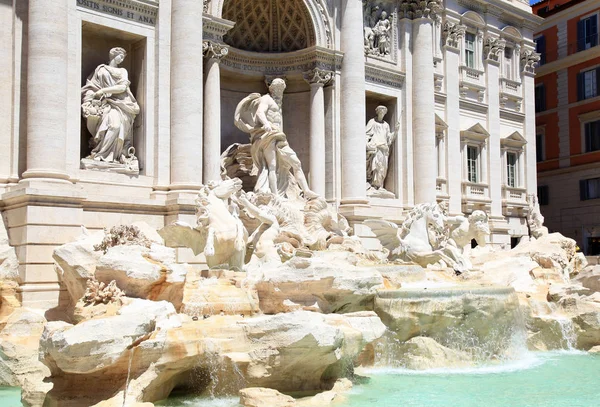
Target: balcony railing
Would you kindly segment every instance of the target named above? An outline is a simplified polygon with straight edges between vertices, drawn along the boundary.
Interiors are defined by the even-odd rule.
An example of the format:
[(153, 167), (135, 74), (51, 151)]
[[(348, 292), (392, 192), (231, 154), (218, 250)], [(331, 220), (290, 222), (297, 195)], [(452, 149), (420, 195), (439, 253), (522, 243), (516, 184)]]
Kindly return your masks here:
[(508, 94), (517, 96), (521, 96), (521, 83), (510, 79), (504, 78), (500, 78), (500, 92)]
[(484, 72), (476, 69), (465, 66), (460, 66), (460, 80), (466, 84), (471, 84), (476, 85), (480, 87), (485, 87), (484, 80)]
[(526, 196), (526, 188), (510, 187), (505, 185), (503, 188), (503, 199), (505, 203), (510, 204), (518, 204), (522, 205), (527, 203)]
[(463, 199), (472, 200), (489, 200), (489, 186), (486, 184), (479, 183), (463, 182)]

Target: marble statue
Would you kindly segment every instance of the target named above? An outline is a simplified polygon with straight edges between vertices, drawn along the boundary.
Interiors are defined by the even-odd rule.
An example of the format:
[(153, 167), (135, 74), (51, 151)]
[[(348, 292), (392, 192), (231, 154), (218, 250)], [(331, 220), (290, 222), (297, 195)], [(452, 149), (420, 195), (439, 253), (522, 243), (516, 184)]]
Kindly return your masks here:
[(376, 116), (369, 121), (366, 126), (367, 152), (367, 181), (369, 185), (369, 195), (377, 195), (381, 197), (388, 197), (393, 199), (394, 195), (384, 189), (384, 182), (387, 175), (389, 154), (390, 148), (397, 136), (399, 128), (399, 123), (396, 124), (396, 130), (392, 132), (388, 123), (383, 119), (388, 110), (385, 106), (378, 106), (376, 109)]
[(390, 36), (391, 24), (388, 18), (386, 11), (382, 11), (380, 18), (373, 30), (375, 36), (378, 54), (382, 56), (390, 54)]
[(375, 6), (371, 5), (369, 1), (363, 1), (364, 32), (364, 44), (366, 52), (368, 52), (375, 49), (375, 36), (374, 29), (378, 21), (377, 14), (380, 6)]
[(447, 216), (442, 205), (436, 204), (418, 204), (408, 215), (401, 228), (390, 222), (378, 219), (370, 219), (365, 221), (366, 225), (370, 227), (385, 249), (389, 251), (388, 260), (400, 260), (413, 262), (425, 267), (430, 264), (439, 264), (453, 268), (457, 274), (473, 269), (471, 262), (464, 253), (464, 248), (474, 239), (483, 247), (486, 243), (486, 238), (490, 233), (487, 214), (479, 210), (474, 211), (469, 217), (459, 216)]
[(133, 146), (133, 126), (135, 118), (140, 113), (140, 108), (130, 89), (127, 70), (119, 67), (126, 56), (126, 51), (122, 48), (117, 47), (110, 50), (110, 60), (108, 64), (100, 64), (89, 77), (81, 91), (82, 99), (82, 114), (86, 121), (87, 128), (92, 135), (92, 142), (93, 148), (90, 155), (82, 161), (82, 168), (89, 168), (135, 174), (139, 173), (139, 167)]
[(448, 241), (449, 243), (458, 248), (463, 252), (465, 247), (471, 244), (471, 242), (474, 238), (478, 245), (484, 247), (486, 244), (486, 238), (491, 234), (487, 214), (483, 211), (479, 210), (475, 210), (467, 217), (461, 216), (449, 217), (447, 216), (445, 220), (450, 226), (450, 231)]
[(440, 249), (444, 239), (445, 225), (445, 217), (440, 208), (437, 204), (419, 204), (410, 212), (400, 228), (396, 224), (380, 219), (366, 219), (364, 224), (370, 227), (385, 249), (389, 250), (388, 259), (413, 262), (425, 267), (429, 264), (433, 264), (443, 261), (447, 264), (454, 265), (455, 261)]
[(391, 46), (391, 23), (388, 14), (385, 10), (380, 10), (380, 6), (371, 4), (369, 1), (363, 1), (363, 18), (364, 42), (365, 54), (369, 55), (386, 56), (390, 54)]
[(299, 159), (288, 143), (282, 124), (282, 104), (283, 94), (286, 87), (285, 80), (276, 77), (269, 86), (269, 93), (264, 95), (253, 93), (242, 100), (238, 105), (235, 112), (235, 125), (241, 130), (250, 134), (251, 148), (251, 154), (254, 164), (258, 170), (258, 175), (254, 189), (255, 192), (270, 192), (286, 196), (292, 195), (290, 188), (297, 184), (303, 192), (305, 198), (310, 199), (319, 196), (310, 190)]
[(165, 245), (171, 247), (190, 247), (196, 255), (205, 253), (207, 263), (210, 268), (226, 268), (239, 271), (243, 269), (248, 238), (248, 232), (240, 220), (239, 215), (239, 207), (236, 201), (236, 195), (241, 189), (242, 183), (238, 178), (217, 182), (212, 182), (202, 187), (196, 201), (196, 210), (197, 224), (193, 227), (184, 222), (178, 221), (163, 228), (159, 232), (165, 241)]
[(528, 194), (527, 197), (529, 211), (527, 215), (527, 221), (531, 237), (537, 239), (548, 234), (548, 227), (543, 226), (544, 218), (540, 210), (538, 199), (536, 194)]

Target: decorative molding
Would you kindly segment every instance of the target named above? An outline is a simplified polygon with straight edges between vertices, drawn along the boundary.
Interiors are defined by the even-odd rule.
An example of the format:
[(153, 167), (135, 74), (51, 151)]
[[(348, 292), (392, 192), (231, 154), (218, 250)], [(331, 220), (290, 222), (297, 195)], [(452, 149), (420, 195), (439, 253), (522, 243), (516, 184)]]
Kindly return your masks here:
[(208, 13), (209, 9), (209, 5), (211, 2), (211, 0), (203, 0), (203, 11), (204, 13)]
[(525, 116), (523, 113), (507, 111), (507, 110), (500, 109), (500, 119), (507, 120), (517, 123), (521, 123), (521, 124), (525, 122)]
[(219, 41), (220, 43), (223, 39), (223, 37), (230, 29), (234, 27), (235, 23), (231, 21), (219, 18), (211, 15), (205, 14), (203, 17), (203, 39), (206, 40)]
[(487, 36), (484, 38), (483, 51), (483, 59), (490, 61), (498, 62), (501, 55), (504, 50), (506, 45), (506, 41), (504, 39)]
[(460, 43), (466, 31), (466, 26), (458, 23), (453, 23), (447, 20), (443, 24), (442, 41), (444, 46), (453, 48), (458, 50), (460, 47)]
[(316, 4), (319, 11), (320, 17), (322, 21), (324, 26), (327, 46), (328, 48), (333, 46), (332, 30), (331, 27), (330, 20), (327, 13), (327, 5), (325, 0), (318, 0), (317, 4)]
[(444, 9), (443, 4), (443, 0), (400, 0), (399, 18), (406, 18), (410, 19), (425, 18), (435, 19), (439, 17)]
[(441, 92), (443, 87), (443, 85), (444, 75), (436, 73), (434, 73), (434, 86), (435, 92)]
[(405, 78), (405, 74), (394, 70), (385, 69), (375, 65), (368, 63), (365, 66), (365, 81), (377, 84), (381, 84), (395, 88), (400, 89), (403, 87), (404, 82)]
[(257, 53), (244, 51), (234, 48), (230, 48), (228, 56), (221, 62), (221, 67), (230, 71), (248, 74), (254, 73), (258, 76), (292, 74), (296, 73), (301, 74), (312, 69), (317, 68), (328, 71), (339, 72), (341, 69), (343, 54), (326, 48), (314, 46), (313, 47), (290, 53), (281, 54), (271, 53)]
[(220, 63), (221, 59), (228, 55), (229, 51), (229, 47), (223, 44), (221, 44), (211, 41), (203, 41), (203, 57), (215, 59)]
[(145, 1), (131, 0), (76, 0), (76, 5), (81, 8), (93, 11), (104, 15), (108, 15), (114, 18), (139, 23), (148, 26), (155, 27), (158, 14), (158, 2), (154, 4)]
[(330, 71), (322, 70), (323, 69), (314, 68), (314, 69), (307, 71), (303, 73), (303, 77), (306, 82), (310, 84), (319, 84), (323, 86), (330, 84), (333, 80), (334, 76), (334, 72)]
[(478, 103), (472, 101), (466, 100), (462, 99), (464, 100), (459, 100), (459, 109), (480, 113), (487, 114), (488, 110), (488, 106), (486, 104)]

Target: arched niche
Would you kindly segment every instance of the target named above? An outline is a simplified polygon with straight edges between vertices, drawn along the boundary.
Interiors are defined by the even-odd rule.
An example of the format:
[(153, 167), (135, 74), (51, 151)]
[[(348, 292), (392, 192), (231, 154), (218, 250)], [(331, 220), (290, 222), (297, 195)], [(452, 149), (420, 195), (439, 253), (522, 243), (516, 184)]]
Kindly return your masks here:
[[(331, 21), (325, 0), (214, 0), (215, 4), (210, 8), (217, 17), (229, 19), (237, 23), (238, 21), (230, 15), (232, 9), (254, 16), (262, 14), (266, 16), (266, 8), (270, 10), (271, 17), (275, 14), (275, 20), (282, 20), (282, 14), (278, 12), (282, 10), (286, 16), (299, 16), (303, 22), (296, 22), (288, 27), (284, 27), (285, 31), (304, 26), (310, 30), (304, 32), (308, 40), (305, 48), (315, 46), (327, 48), (333, 48)], [(281, 52), (302, 49), (286, 46)], [(293, 33), (287, 32), (287, 38), (298, 38)], [(267, 23), (273, 24), (273, 17), (263, 20)], [(261, 31), (265, 27), (250, 24)], [(236, 26), (229, 32), (235, 35)], [(281, 21), (275, 21), (274, 24), (281, 24)], [(236, 29), (241, 30), (242, 26)]]

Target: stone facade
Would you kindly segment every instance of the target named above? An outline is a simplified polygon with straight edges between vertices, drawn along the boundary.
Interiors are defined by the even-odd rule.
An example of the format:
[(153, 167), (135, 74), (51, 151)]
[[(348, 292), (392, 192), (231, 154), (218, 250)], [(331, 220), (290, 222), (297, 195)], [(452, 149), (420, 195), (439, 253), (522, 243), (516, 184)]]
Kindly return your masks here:
[[(377, 1), (339, 0), (160, 0), (73, 0), (69, 1), (32, 0), (0, 2), (2, 41), (0, 63), (7, 74), (0, 87), (0, 145), (0, 203), (11, 244), (17, 249), (23, 302), (51, 308), (59, 301), (60, 290), (51, 255), (55, 248), (78, 237), (82, 226), (94, 230), (143, 221), (158, 229), (177, 220), (195, 222), (195, 198), (202, 184), (219, 177), (219, 154), (234, 142), (248, 143), (248, 136), (233, 125), (234, 108), (249, 92), (267, 93), (266, 80), (282, 76), (287, 84), (283, 105), (284, 129), (289, 143), (301, 161), (311, 188), (339, 207), (360, 237), (374, 246), (379, 245), (362, 220), (379, 217), (399, 224), (415, 204), (446, 200), (450, 216), (484, 210), (489, 216), (492, 244), (507, 245), (514, 239), (527, 234), (527, 194), (536, 192), (533, 34), (541, 19), (531, 14), (526, 0)], [(140, 108), (133, 126), (133, 145), (139, 164), (139, 174), (117, 173), (81, 168), (81, 159), (89, 156), (89, 135), (81, 116), (81, 86), (114, 46), (123, 48), (128, 53), (121, 66), (129, 73), (129, 87)], [(386, 198), (367, 196), (365, 125), (379, 104), (389, 109), (385, 119), (397, 136), (390, 147), (385, 189), (393, 195)], [(200, 265), (206, 260), (187, 249), (177, 249), (177, 261)], [(367, 26), (372, 32), (372, 43), (365, 39)], [(367, 8), (374, 21), (364, 17)]]
[(583, 253), (589, 256), (600, 256), (600, 162), (600, 62), (600, 31), (598, 27), (600, 16), (600, 5), (594, 2), (580, 2), (568, 0), (550, 0), (533, 5), (533, 12), (545, 18), (544, 22), (536, 32), (534, 38), (542, 57), (536, 78), (536, 102), (537, 166), (541, 211), (551, 232), (559, 232), (576, 240)]

